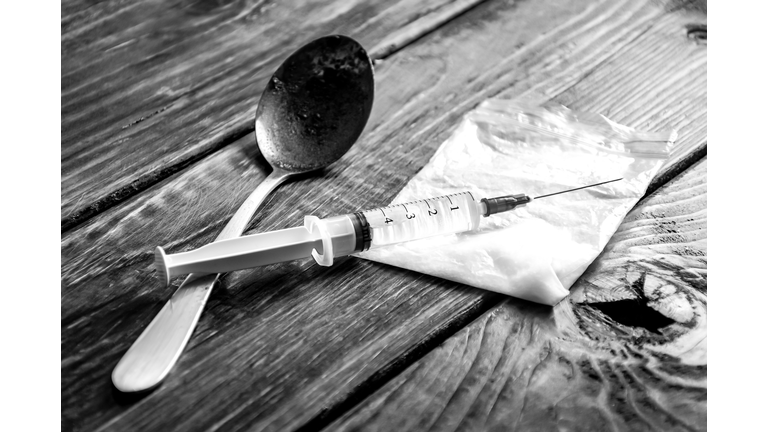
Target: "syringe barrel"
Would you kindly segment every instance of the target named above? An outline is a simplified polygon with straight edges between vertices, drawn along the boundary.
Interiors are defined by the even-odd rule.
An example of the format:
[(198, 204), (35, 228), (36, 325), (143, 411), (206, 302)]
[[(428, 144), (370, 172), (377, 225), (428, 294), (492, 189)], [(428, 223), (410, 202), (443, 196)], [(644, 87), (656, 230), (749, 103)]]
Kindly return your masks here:
[(470, 191), (421, 200), (323, 219), (310, 216), (304, 219), (307, 230), (323, 240), (323, 253), (313, 252), (313, 256), (319, 265), (330, 266), (333, 262), (333, 258), (384, 246), (404, 242), (435, 236), (452, 234), (476, 229), (485, 210), (485, 204), (475, 200)]
[(355, 213), (358, 217), (364, 219), (369, 233), (370, 243), (370, 248), (375, 248), (387, 245), (441, 235), (457, 233), (476, 229), (479, 225), (482, 211), (481, 204), (475, 200), (470, 192), (464, 192), (411, 202)]

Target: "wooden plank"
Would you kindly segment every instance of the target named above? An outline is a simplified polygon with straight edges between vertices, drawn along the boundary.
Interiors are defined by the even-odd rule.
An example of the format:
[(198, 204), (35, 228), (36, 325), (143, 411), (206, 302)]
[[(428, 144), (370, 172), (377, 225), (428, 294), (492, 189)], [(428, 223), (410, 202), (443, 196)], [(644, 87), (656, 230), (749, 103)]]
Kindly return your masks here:
[(440, 431), (445, 430), (659, 430), (663, 431), (706, 430), (707, 324), (706, 159), (656, 192), (631, 212), (599, 258), (572, 290), (572, 295), (552, 309), (512, 298), (491, 310), (427, 355), (328, 428), (335, 431), (354, 430)]
[(252, 124), (258, 99), (270, 75), (291, 52), (312, 39), (328, 34), (345, 33), (359, 40), (376, 58), (388, 54), (483, 0), (449, 2), (445, 0), (384, 2), (358, 0), (354, 2), (337, 1), (245, 2), (192, 2), (185, 4), (162, 2), (129, 3), (108, 0), (91, 5), (69, 1), (62, 5), (62, 198), (61, 213), (63, 230), (67, 230), (107, 208), (122, 201), (253, 130)]
[[(65, 429), (188, 429), (253, 427), (287, 430), (306, 425), (320, 426), (350, 402), (364, 394), (411, 358), (499, 300), (500, 296), (422, 275), (355, 259), (345, 259), (329, 270), (305, 262), (288, 263), (228, 275), (214, 293), (185, 354), (162, 388), (129, 406), (117, 404), (108, 386), (110, 370), (171, 294), (161, 290), (152, 272), (151, 248), (158, 244), (178, 252), (210, 242), (245, 196), (264, 176), (266, 169), (248, 136), (183, 173), (159, 184), (124, 205), (113, 208), (62, 238), (62, 419)], [(298, 225), (304, 213), (324, 216), (384, 204), (422, 167), (464, 113), (484, 98), (508, 89), (507, 95), (519, 95), (546, 81), (553, 87), (598, 90), (591, 80), (598, 68), (642, 67), (639, 63), (613, 64), (610, 59), (623, 53), (643, 54), (645, 38), (683, 26), (690, 18), (678, 12), (666, 12), (656, 4), (616, 0), (586, 1), (564, 4), (560, 2), (510, 4), (501, 2), (482, 5), (377, 65), (377, 98), (368, 131), (350, 152), (322, 177), (314, 177), (282, 187), (255, 219), (260, 231)], [(691, 58), (676, 57), (677, 67), (688, 71), (669, 93), (669, 103), (680, 130), (702, 130), (706, 115), (676, 115), (690, 108), (680, 102), (707, 91), (696, 70), (707, 53), (681, 35), (649, 47), (657, 51), (682, 50)], [(630, 113), (624, 122), (656, 131), (667, 117), (658, 116), (641, 125)], [(700, 149), (705, 143), (706, 134), (684, 134), (680, 144)], [(644, 88), (630, 85), (627, 90), (632, 98), (642, 95)], [(660, 86), (668, 81), (660, 74), (648, 77)], [(569, 55), (578, 50), (579, 66), (567, 61)], [(478, 69), (478, 59), (492, 66)], [(617, 69), (603, 81), (620, 75)]]

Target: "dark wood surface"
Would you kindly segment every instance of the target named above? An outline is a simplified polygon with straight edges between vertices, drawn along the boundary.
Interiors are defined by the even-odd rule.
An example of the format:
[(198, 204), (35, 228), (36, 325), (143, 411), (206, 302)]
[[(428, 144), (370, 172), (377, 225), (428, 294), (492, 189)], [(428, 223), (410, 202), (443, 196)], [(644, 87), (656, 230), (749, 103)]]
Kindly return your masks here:
[(346, 34), (360, 41), (375, 59), (383, 57), (475, 4), (479, 0), (465, 0), (453, 3), (442, 0), (389, 2), (336, 0), (307, 2), (214, 1), (150, 2), (127, 3), (109, 0), (92, 5), (64, 1), (62, 7), (62, 228), (66, 230), (179, 171), (252, 131), (257, 101), (269, 77), (291, 52), (310, 40), (328, 34)]
[[(192, 2), (125, 6), (119, 2), (62, 3), (62, 429), (69, 430), (236, 430), (396, 429), (530, 430), (603, 424), (607, 430), (706, 429), (706, 363), (688, 364), (699, 348), (682, 353), (681, 342), (702, 334), (706, 354), (706, 162), (699, 162), (706, 154), (706, 30), (706, 6), (693, 2), (547, 0), (540, 2), (349, 2), (286, 4)], [(217, 286), (180, 361), (160, 388), (138, 400), (113, 391), (108, 377), (116, 363), (173, 292), (162, 288), (152, 268), (152, 248), (158, 244), (175, 253), (211, 242), (250, 191), (269, 173), (259, 154), (250, 125), (262, 86), (282, 59), (307, 40), (328, 33), (346, 33), (360, 40), (376, 59), (376, 101), (366, 131), (349, 153), (326, 171), (281, 186), (253, 219), (252, 232), (299, 225), (304, 214), (323, 216), (386, 204), (429, 159), (462, 116), (485, 98), (536, 95), (577, 109), (601, 113), (620, 123), (651, 131), (677, 129), (681, 135), (672, 157), (651, 184), (652, 195), (630, 214), (604, 253), (557, 308), (547, 308), (416, 273), (349, 257), (327, 270), (308, 260), (227, 274)], [(653, 324), (621, 321), (632, 301)], [(580, 396), (559, 398), (559, 388)]]
[(706, 158), (671, 181), (631, 211), (600, 257), (571, 290), (569, 298), (552, 308), (510, 298), (468, 325), (330, 426), (329, 430), (395, 430), (399, 431), (490, 430), (654, 430), (669, 431), (706, 430), (707, 314), (706, 289)]

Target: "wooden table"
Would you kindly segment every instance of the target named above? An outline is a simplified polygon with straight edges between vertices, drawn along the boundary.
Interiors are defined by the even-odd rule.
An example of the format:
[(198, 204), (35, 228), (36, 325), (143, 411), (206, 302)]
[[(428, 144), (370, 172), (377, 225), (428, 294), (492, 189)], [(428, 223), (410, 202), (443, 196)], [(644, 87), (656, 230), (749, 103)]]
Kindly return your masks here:
[[(706, 340), (707, 304), (706, 176), (707, 108), (706, 2), (673, 0), (397, 1), (346, 0), (265, 2), (255, 1), (91, 2), (62, 1), (61, 365), (63, 430), (277, 430), (438, 430), (706, 430), (707, 389)], [(464, 114), (487, 98), (541, 95), (576, 110), (598, 112), (622, 124), (650, 131), (679, 130), (676, 150), (600, 256), (557, 307), (547, 307), (361, 259), (347, 257), (328, 269), (307, 260), (226, 274), (214, 290), (185, 351), (165, 382), (150, 394), (134, 399), (113, 390), (110, 379), (113, 367), (172, 294), (154, 273), (152, 249), (159, 244), (173, 251), (190, 250), (212, 241), (247, 195), (270, 171), (255, 145), (252, 122), (259, 96), (270, 75), (288, 54), (311, 39), (329, 34), (346, 34), (360, 41), (375, 60), (376, 98), (366, 130), (350, 152), (324, 172), (280, 186), (254, 218), (249, 233), (295, 226), (320, 207), (330, 215), (387, 204), (429, 159)]]

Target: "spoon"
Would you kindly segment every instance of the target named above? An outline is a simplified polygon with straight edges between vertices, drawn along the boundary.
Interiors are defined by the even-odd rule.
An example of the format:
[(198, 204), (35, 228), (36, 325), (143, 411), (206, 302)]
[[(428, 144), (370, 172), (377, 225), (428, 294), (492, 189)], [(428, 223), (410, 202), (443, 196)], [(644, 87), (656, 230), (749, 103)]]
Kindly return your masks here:
[[(254, 213), (277, 186), (294, 176), (318, 170), (331, 164), (344, 155), (362, 133), (371, 111), (374, 94), (372, 62), (361, 45), (349, 37), (334, 35), (314, 40), (296, 51), (277, 69), (261, 96), (255, 117), (255, 133), (260, 151), (272, 168), (271, 174), (251, 193), (219, 235), (216, 241), (239, 237), (247, 227)], [(111, 376), (116, 389), (125, 393), (143, 392), (157, 387), (170, 371), (182, 352), (194, 329), (218, 274), (191, 274), (186, 279), (118, 363)]]

